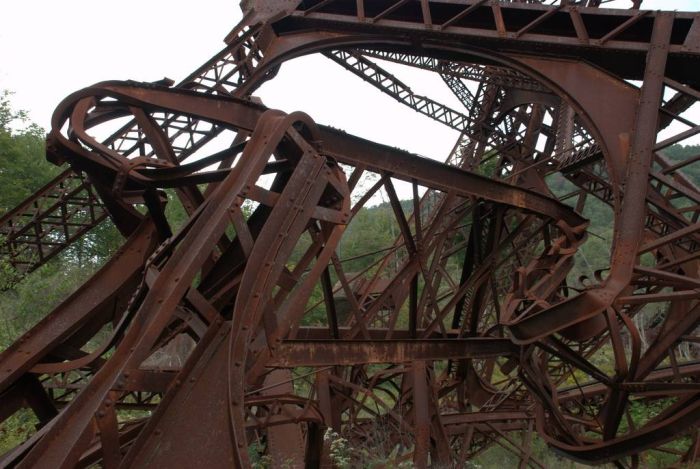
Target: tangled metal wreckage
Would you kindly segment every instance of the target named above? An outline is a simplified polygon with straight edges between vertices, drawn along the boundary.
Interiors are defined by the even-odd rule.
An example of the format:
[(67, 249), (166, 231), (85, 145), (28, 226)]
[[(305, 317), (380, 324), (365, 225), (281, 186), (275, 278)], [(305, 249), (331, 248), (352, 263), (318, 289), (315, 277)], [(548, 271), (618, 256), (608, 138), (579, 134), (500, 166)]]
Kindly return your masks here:
[[(700, 361), (695, 360), (700, 303), (700, 190), (683, 172), (700, 157), (673, 161), (663, 151), (700, 132), (691, 109), (700, 98), (700, 14), (644, 11), (640, 1), (609, 10), (600, 1), (520, 2), (470, 0), (252, 0), (243, 2), (244, 20), (227, 36), (225, 48), (179, 84), (105, 81), (70, 95), (55, 110), (47, 147), (48, 160), (71, 167), (0, 221), (5, 239), (1, 255), (23, 273), (37, 268), (109, 217), (126, 239), (121, 249), (87, 282), (0, 355), (1, 419), (29, 407), (40, 421), (36, 433), (1, 457), (3, 467), (249, 467), (262, 455), (275, 466), (318, 467), (332, 464), (325, 432), (331, 428), (356, 448), (382, 444), (397, 463), (460, 467), (491, 445), (502, 445), (527, 466), (543, 467), (531, 450), (535, 434), (561, 455), (583, 463), (638, 467), (654, 451), (680, 465), (700, 459)], [(459, 132), (459, 138), (444, 164), (315, 123), (307, 114), (272, 111), (251, 97), (287, 60), (312, 53), (323, 55), (402, 104)], [(388, 246), (364, 255), (361, 271), (337, 249), (356, 216), (378, 192), (389, 199), (396, 237)], [(608, 264), (584, 277), (573, 273), (582, 249), (597, 233), (586, 217), (594, 203), (615, 218)], [(387, 70), (409, 67), (437, 74), (461, 102), (458, 109), (417, 94)], [(165, 213), (166, 189), (172, 190), (189, 217), (176, 231)], [(397, 181), (412, 189), (412, 201), (398, 200)], [(211, 142), (228, 142), (211, 151)]]

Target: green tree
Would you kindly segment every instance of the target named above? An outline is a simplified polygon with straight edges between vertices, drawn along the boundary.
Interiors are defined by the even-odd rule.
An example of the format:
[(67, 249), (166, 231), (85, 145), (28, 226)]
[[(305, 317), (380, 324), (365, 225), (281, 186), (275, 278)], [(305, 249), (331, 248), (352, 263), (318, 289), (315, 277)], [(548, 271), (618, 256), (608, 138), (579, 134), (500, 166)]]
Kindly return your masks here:
[(0, 215), (12, 209), (60, 172), (59, 168), (45, 160), (44, 130), (28, 120), (26, 112), (13, 110), (10, 100), (11, 92), (4, 90), (0, 92)]

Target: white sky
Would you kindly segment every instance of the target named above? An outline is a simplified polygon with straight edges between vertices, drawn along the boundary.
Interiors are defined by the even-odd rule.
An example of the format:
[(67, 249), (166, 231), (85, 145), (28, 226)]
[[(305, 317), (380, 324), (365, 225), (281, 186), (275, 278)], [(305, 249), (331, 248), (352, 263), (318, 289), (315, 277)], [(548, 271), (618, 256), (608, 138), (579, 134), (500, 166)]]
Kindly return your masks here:
[[(15, 107), (29, 111), (31, 119), (48, 130), (52, 111), (60, 100), (72, 92), (102, 80), (119, 79), (154, 81), (166, 76), (178, 82), (223, 47), (223, 39), (242, 16), (236, 0), (200, 0), (195, 2), (180, 0), (16, 0), (5, 2), (0, 33), (0, 88), (16, 92), (13, 101)], [(285, 64), (277, 78), (263, 87), (259, 92), (266, 105), (287, 111), (304, 110), (316, 120), (380, 142), (398, 146), (433, 158), (444, 159), (456, 140), (455, 132), (405, 108), (323, 57), (306, 57)], [(454, 98), (436, 76), (417, 72), (399, 76), (417, 91), (457, 107)], [(645, 0), (644, 7), (700, 11), (700, 0)], [(607, 5), (627, 7), (630, 0), (617, 0)]]

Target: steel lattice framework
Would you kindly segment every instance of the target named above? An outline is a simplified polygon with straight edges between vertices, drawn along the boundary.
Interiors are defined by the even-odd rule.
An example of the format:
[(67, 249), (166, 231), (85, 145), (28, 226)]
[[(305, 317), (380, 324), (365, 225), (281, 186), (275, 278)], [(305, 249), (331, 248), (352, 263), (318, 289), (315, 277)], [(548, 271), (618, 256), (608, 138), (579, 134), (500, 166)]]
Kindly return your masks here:
[[(700, 132), (689, 111), (700, 99), (700, 14), (641, 10), (641, 1), (630, 2), (631, 9), (607, 9), (598, 1), (384, 0), (251, 0), (243, 2), (244, 18), (226, 39), (227, 47), (180, 83), (103, 82), (72, 94), (57, 107), (47, 145), (48, 160), (71, 167), (0, 221), (2, 255), (22, 272), (34, 270), (109, 216), (127, 241), (91, 279), (0, 355), (0, 418), (4, 419), (29, 406), (41, 422), (36, 434), (0, 458), (3, 467), (250, 467), (253, 445), (277, 466), (319, 467), (331, 464), (324, 432), (331, 427), (354, 445), (380, 444), (400, 462), (458, 467), (495, 443), (518, 455), (522, 466), (542, 467), (530, 445), (535, 433), (558, 452), (583, 463), (638, 467), (649, 450), (673, 455), (678, 465), (697, 461), (700, 448), (700, 363), (689, 349), (700, 340), (700, 190), (682, 171), (700, 157), (669, 160), (663, 150)], [(452, 152), (443, 164), (315, 123), (309, 115), (270, 110), (251, 97), (287, 60), (318, 52), (407, 107), (460, 132)], [(341, 257), (338, 248), (358, 213), (380, 192), (389, 200), (397, 236), (389, 245), (362, 256), (363, 264)], [(597, 228), (586, 216), (592, 206), (604, 207), (615, 220), (608, 264), (579, 279), (572, 270)], [(417, 93), (388, 70), (391, 64), (437, 73), (462, 105), (456, 109)], [(173, 190), (190, 218), (175, 231), (165, 212), (166, 190)], [(117, 122), (129, 122), (103, 141), (92, 136)], [(396, 181), (412, 186), (412, 201), (398, 199)], [(648, 419), (635, 418), (638, 408), (655, 409)], [(224, 150), (208, 151), (213, 140), (228, 142)], [(653, 326), (639, 319), (657, 310)]]

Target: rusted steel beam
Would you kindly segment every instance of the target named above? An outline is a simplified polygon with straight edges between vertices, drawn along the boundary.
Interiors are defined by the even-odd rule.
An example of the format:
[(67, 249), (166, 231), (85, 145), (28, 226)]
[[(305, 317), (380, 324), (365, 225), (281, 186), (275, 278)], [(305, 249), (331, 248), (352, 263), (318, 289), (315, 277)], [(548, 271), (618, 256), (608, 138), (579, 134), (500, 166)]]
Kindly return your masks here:
[[(565, 205), (539, 193), (487, 178), (471, 172), (457, 170), (428, 159), (419, 157), (391, 147), (374, 143), (328, 127), (320, 127), (320, 136), (323, 140), (325, 153), (342, 162), (364, 166), (370, 169), (389, 172), (392, 176), (409, 180), (419, 178), (430, 187), (464, 196), (476, 196), (504, 204), (526, 209), (564, 220), (572, 226), (581, 226), (586, 220)], [(175, 112), (192, 112), (198, 109), (203, 110), (200, 117), (250, 130), (265, 108), (245, 101), (181, 92), (152, 87), (142, 103)], [(95, 86), (94, 90), (115, 97), (128, 97), (133, 99), (142, 94), (138, 85), (114, 82), (107, 82)], [(226, 100), (236, 112), (215, 107), (214, 103)], [(67, 112), (67, 107), (74, 103), (66, 103), (60, 114)], [(405, 164), (408, 157), (413, 161), (410, 165)], [(110, 165), (105, 163), (105, 169), (110, 169)]]
[[(321, 441), (325, 427), (333, 427), (353, 445), (367, 445), (380, 427), (396, 461), (460, 466), (491, 444), (499, 444), (520, 458), (520, 466), (539, 465), (528, 446), (535, 431), (551, 446), (575, 460), (635, 465), (640, 452), (686, 435), (697, 421), (700, 372), (693, 358), (699, 314), (697, 229), (700, 195), (679, 164), (658, 153), (657, 134), (675, 121), (696, 128), (686, 111), (698, 100), (696, 77), (689, 73), (700, 55), (695, 46), (697, 15), (599, 9), (563, 2), (553, 7), (533, 2), (289, 0), (284, 2), (255, 1), (244, 5), (247, 15), (227, 39), (230, 45), (173, 90), (168, 83), (105, 82), (77, 93), (61, 103), (55, 115), (48, 157), (87, 174), (104, 207), (138, 252), (121, 252), (106, 268), (0, 357), (3, 393), (0, 416), (6, 418), (22, 406), (30, 407), (46, 426), (3, 458), (2, 464), (39, 467), (176, 465), (249, 466), (254, 451), (282, 466), (285, 455), (312, 467), (328, 463), (329, 443)], [(315, 52), (325, 53), (395, 98), (431, 118), (460, 129), (460, 137), (445, 165), (316, 124), (305, 114), (286, 115), (245, 99), (289, 59)], [(382, 249), (344, 259), (337, 247), (363, 209), (382, 190), (388, 195), (395, 235)], [(609, 205), (614, 221), (609, 267), (575, 279), (586, 244), (590, 201)], [(383, 59), (437, 73), (464, 106), (459, 112), (413, 92), (366, 57)], [(175, 188), (189, 218), (175, 235), (161, 203), (161, 190)], [(93, 129), (122, 117), (132, 120), (104, 142), (93, 140)], [(630, 408), (649, 404), (663, 409), (656, 419), (630, 425)], [(148, 420), (120, 424), (116, 409), (150, 409)], [(108, 322), (115, 324), (113, 334), (90, 353), (80, 350)], [(227, 149), (207, 155), (205, 144), (223, 133), (234, 143)], [(139, 204), (149, 211), (147, 239), (138, 240)], [(412, 200), (400, 201), (397, 179), (412, 185)], [(576, 185), (573, 194), (561, 195), (556, 177)], [(693, 461), (696, 444), (678, 453), (678, 461)], [(647, 305), (661, 305), (651, 327)], [(680, 132), (661, 143), (680, 141), (693, 132)], [(640, 90), (618, 77), (643, 79)], [(670, 89), (678, 93), (667, 103), (660, 99)], [(507, 432), (522, 432), (522, 446)]]
[[(366, 22), (357, 17), (354, 0), (338, 0), (323, 8), (304, 14), (309, 2), (302, 2), (290, 16), (275, 27), (286, 34), (293, 30), (312, 27), (321, 29), (334, 22), (330, 29), (345, 28), (369, 33), (379, 28), (389, 29), (394, 28), (409, 31), (411, 35), (429, 38), (434, 42), (457, 37), (463, 43), (478, 42), (479, 46), (490, 50), (509, 53), (527, 53), (535, 48), (551, 56), (572, 57), (589, 61), (628, 79), (643, 79), (646, 52), (651, 46), (650, 40), (656, 12), (616, 9), (583, 8), (579, 6), (552, 6), (514, 2), (504, 2), (500, 5), (501, 17), (505, 18), (501, 24), (493, 19), (491, 3), (467, 0), (456, 2), (433, 0), (429, 2), (435, 27), (426, 27), (420, 19), (399, 12), (374, 22)], [(699, 56), (695, 31), (699, 29), (697, 15), (690, 13), (677, 13), (673, 27), (679, 34), (674, 36), (669, 46), (669, 76), (678, 77), (679, 81), (692, 82), (697, 89), (700, 84), (681, 64), (686, 60), (696, 61)], [(522, 29), (546, 13), (550, 15), (543, 23), (522, 33)], [(573, 21), (568, 18), (577, 18), (581, 14), (585, 15), (587, 28), (584, 32), (581, 22)], [(624, 63), (616, 59), (623, 50), (628, 56)]]
[[(0, 391), (9, 388), (15, 380), (29, 371), (56, 348), (67, 341), (73, 336), (80, 336), (81, 328), (89, 327), (90, 321), (96, 318), (104, 324), (112, 319), (114, 311), (125, 307), (139, 282), (141, 270), (145, 261), (155, 248), (157, 241), (153, 225), (149, 220), (145, 220), (142, 226), (126, 243), (103, 268), (98, 271), (83, 287), (69, 297), (40, 322), (0, 354)], [(76, 349), (82, 347), (91, 337), (87, 336), (75, 344)], [(86, 366), (90, 364), (90, 360), (83, 360)]]
[(323, 54), (327, 57), (394, 98), (400, 102), (425, 115), (458, 131), (463, 132), (470, 123), (468, 116), (458, 111), (424, 96), (416, 95), (411, 89), (388, 72), (356, 52), (339, 50)]
[(464, 339), (418, 339), (361, 341), (331, 340), (317, 341), (299, 340), (285, 341), (278, 345), (276, 353), (269, 362), (269, 366), (280, 367), (351, 365), (378, 363), (405, 363), (414, 360), (433, 360), (477, 358), (491, 358), (501, 356), (510, 356), (518, 350), (508, 339), (474, 338)]
[(0, 217), (0, 234), (2, 238), (0, 246), (0, 254), (21, 275), (31, 272), (57, 255), (104, 220), (107, 215), (103, 204), (85, 176), (77, 174), (69, 168), (52, 180), (15, 208)]

